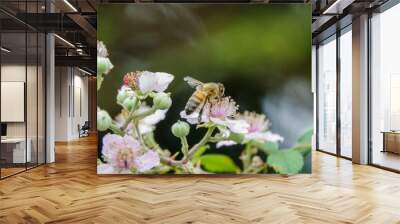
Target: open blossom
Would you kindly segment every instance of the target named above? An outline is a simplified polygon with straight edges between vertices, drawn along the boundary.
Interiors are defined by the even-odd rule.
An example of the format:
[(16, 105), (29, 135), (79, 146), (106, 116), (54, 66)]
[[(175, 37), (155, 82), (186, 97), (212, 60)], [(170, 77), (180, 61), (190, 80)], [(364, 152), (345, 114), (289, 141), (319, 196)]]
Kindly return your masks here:
[(269, 122), (263, 114), (258, 114), (254, 112), (250, 112), (246, 111), (244, 113), (239, 115), (238, 118), (241, 119), (245, 120), (249, 125), (247, 131), (248, 131), (245, 135), (245, 140), (253, 140), (274, 142), (283, 141), (283, 137), (277, 134), (271, 133), (273, 132), (268, 131), (269, 123)]
[(116, 169), (121, 170), (132, 169), (135, 165), (134, 158), (138, 156), (141, 149), (139, 142), (131, 136), (127, 135), (123, 137), (115, 134), (107, 134), (103, 139), (103, 147), (102, 152), (107, 162)]
[(139, 90), (143, 93), (153, 92), (163, 92), (167, 89), (169, 84), (173, 81), (174, 77), (173, 75), (167, 73), (161, 72), (155, 72), (155, 73), (147, 71), (135, 71), (137, 72), (132, 72), (128, 73), (124, 76), (123, 81), (124, 85), (131, 87), (132, 89)]
[[(114, 170), (120, 173), (128, 172), (132, 169), (136, 169), (140, 171), (140, 172), (144, 172), (158, 165), (159, 165), (159, 157), (158, 160), (158, 164), (156, 158), (159, 155), (155, 152), (149, 151), (143, 154), (142, 148), (139, 142), (134, 138), (132, 136), (126, 135), (124, 137), (114, 134), (107, 134), (103, 139), (103, 146), (102, 153), (105, 159), (109, 165), (111, 165)], [(103, 167), (106, 169), (111, 169), (108, 167)], [(158, 155), (156, 157), (154, 154), (154, 153)]]
[[(165, 119), (166, 115), (166, 114), (168, 110), (157, 110), (152, 114), (147, 116), (139, 121), (139, 130), (142, 135), (151, 132), (155, 130), (156, 126), (156, 124)], [(115, 122), (120, 129), (124, 124), (128, 116), (128, 112), (127, 111), (123, 111), (115, 117)], [(144, 103), (142, 103), (138, 109), (136, 111), (140, 113), (141, 113), (150, 109), (151, 108)], [(129, 135), (134, 135), (133, 125), (131, 122), (124, 131)]]
[[(212, 122), (218, 125), (221, 129), (227, 128), (231, 131), (235, 133), (242, 133), (240, 134), (247, 133), (248, 125), (244, 120), (236, 119), (235, 118), (237, 111), (238, 107), (235, 102), (229, 97), (225, 97), (220, 100), (212, 103), (208, 102), (204, 105), (203, 111), (201, 114), (197, 112), (187, 115), (185, 111), (180, 112), (181, 117), (186, 119), (189, 123), (194, 124), (198, 123), (198, 121), (203, 122)], [(201, 116), (201, 119), (198, 117)]]
[[(155, 125), (166, 118), (166, 114), (168, 110), (156, 110), (154, 113), (148, 116), (147, 116), (139, 121), (139, 129), (141, 134), (145, 134), (153, 131), (156, 127)], [(150, 107), (145, 104), (143, 104), (139, 107), (138, 112), (140, 113), (146, 111), (150, 109)]]
[(135, 159), (135, 161), (137, 168), (139, 172), (145, 172), (159, 165), (160, 165), (160, 159), (159, 154), (153, 151), (149, 151)]

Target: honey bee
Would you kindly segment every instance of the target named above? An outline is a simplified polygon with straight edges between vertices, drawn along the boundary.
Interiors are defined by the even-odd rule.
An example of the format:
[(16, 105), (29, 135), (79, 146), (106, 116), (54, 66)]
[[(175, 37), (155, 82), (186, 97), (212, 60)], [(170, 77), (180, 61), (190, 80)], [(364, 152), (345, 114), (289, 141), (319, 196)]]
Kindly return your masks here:
[(213, 83), (215, 82), (203, 83), (193, 78), (188, 76), (183, 79), (185, 80), (190, 86), (196, 89), (189, 99), (185, 107), (185, 111), (188, 116), (194, 112), (198, 112), (200, 113), (203, 109), (204, 105), (208, 102), (214, 102), (217, 100), (221, 99), (224, 95), (225, 88), (224, 87), (222, 83)]

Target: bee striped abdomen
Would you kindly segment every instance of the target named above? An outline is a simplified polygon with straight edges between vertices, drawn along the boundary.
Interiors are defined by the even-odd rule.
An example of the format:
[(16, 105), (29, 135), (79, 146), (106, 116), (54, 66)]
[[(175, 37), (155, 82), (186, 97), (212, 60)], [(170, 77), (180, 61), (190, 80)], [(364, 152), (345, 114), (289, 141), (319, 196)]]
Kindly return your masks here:
[(197, 110), (199, 107), (205, 100), (207, 96), (205, 92), (201, 91), (195, 91), (189, 99), (185, 107), (185, 110), (186, 114), (190, 114)]

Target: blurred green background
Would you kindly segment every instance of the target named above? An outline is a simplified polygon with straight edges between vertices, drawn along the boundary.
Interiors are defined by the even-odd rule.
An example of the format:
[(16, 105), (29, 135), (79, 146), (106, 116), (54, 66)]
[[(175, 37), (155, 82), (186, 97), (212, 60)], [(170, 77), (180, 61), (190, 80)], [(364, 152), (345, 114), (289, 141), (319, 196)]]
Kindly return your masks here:
[[(179, 114), (193, 91), (183, 80), (183, 76), (191, 76), (205, 82), (222, 82), (226, 88), (226, 95), (232, 96), (240, 106), (240, 111), (251, 110), (266, 114), (272, 122), (271, 130), (281, 135), (286, 139), (280, 146), (289, 148), (303, 132), (313, 126), (313, 103), (311, 89), (311, 6), (307, 4), (144, 4), (98, 4), (98, 39), (104, 42), (107, 46), (114, 69), (106, 77), (98, 94), (98, 104), (100, 108), (106, 109), (113, 117), (120, 112), (120, 108), (115, 102), (116, 94), (122, 83), (122, 76), (129, 71), (143, 70), (172, 73), (176, 78), (167, 91), (172, 92), (173, 105), (167, 114), (167, 118), (158, 125), (155, 134), (160, 145), (173, 151), (180, 149), (179, 140), (173, 137), (170, 131), (171, 125), (179, 119)], [(230, 154), (234, 158), (238, 158), (241, 147), (216, 150)], [(189, 144), (197, 142), (203, 131), (193, 129), (189, 139)]]

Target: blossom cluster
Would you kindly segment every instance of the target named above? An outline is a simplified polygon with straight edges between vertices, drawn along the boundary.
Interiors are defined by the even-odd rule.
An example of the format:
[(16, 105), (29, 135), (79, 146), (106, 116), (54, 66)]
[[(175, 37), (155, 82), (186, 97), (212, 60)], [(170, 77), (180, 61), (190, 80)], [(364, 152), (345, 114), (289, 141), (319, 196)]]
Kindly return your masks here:
[[(284, 140), (281, 136), (270, 131), (270, 123), (265, 115), (247, 111), (239, 112), (239, 105), (229, 96), (221, 96), (216, 100), (203, 102), (201, 109), (189, 114), (184, 109), (180, 114), (180, 119), (171, 128), (171, 133), (181, 141), (181, 150), (172, 150), (180, 152), (172, 155), (172, 151), (161, 148), (155, 139), (154, 132), (158, 123), (165, 119), (168, 110), (172, 104), (170, 94), (167, 90), (170, 84), (174, 79), (174, 75), (164, 72), (134, 71), (126, 74), (121, 81), (122, 84), (117, 94), (116, 103), (121, 107), (121, 111), (113, 120), (106, 110), (98, 108), (97, 123), (98, 130), (106, 133), (102, 140), (102, 158), (98, 162), (98, 174), (122, 174), (129, 173), (133, 174), (192, 173), (210, 173), (223, 172), (246, 173), (262, 173), (268, 171), (268, 165), (278, 170), (278, 166), (274, 166), (272, 161), (270, 165), (260, 157), (262, 153), (278, 155), (276, 150), (265, 149), (265, 143), (271, 143), (276, 145)], [(243, 161), (240, 167), (234, 164), (233, 160), (224, 155), (214, 154), (207, 154), (206, 150), (213, 144), (218, 148), (239, 145), (245, 146), (239, 160)], [(103, 79), (103, 75), (109, 73), (113, 66), (108, 58), (107, 50), (102, 42), (98, 42), (98, 68), (101, 68), (98, 78)], [(191, 130), (191, 125), (207, 130), (203, 138), (196, 144), (189, 146), (187, 138)], [(215, 162), (215, 158), (221, 158), (221, 163), (211, 164)], [(102, 80), (98, 85), (98, 89), (101, 89)]]

